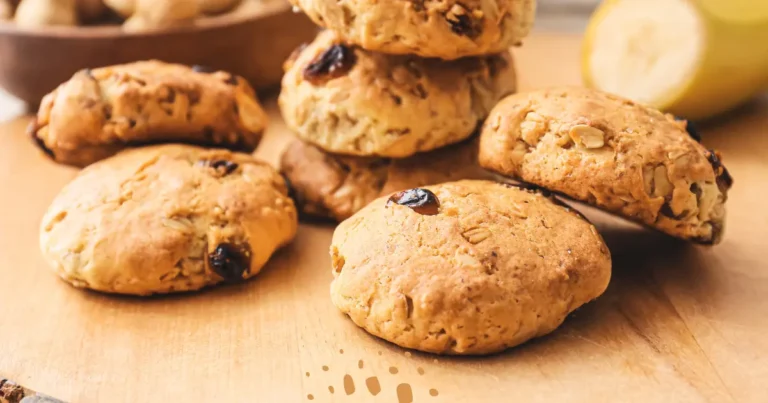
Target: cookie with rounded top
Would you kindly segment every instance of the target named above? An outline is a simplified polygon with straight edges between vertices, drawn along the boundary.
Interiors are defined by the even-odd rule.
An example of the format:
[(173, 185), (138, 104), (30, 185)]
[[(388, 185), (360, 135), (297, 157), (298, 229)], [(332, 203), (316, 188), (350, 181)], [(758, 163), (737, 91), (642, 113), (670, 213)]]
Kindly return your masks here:
[(228, 148), (233, 150), (251, 152), (257, 147), (268, 122), (268, 117), (256, 99), (255, 92), (244, 79), (225, 72), (204, 72), (186, 66), (155, 61), (144, 61), (81, 71), (43, 98), (36, 118), (29, 127), (29, 134), (46, 153), (58, 162), (79, 166), (84, 166), (112, 155), (129, 146), (157, 143), (187, 143)]
[(75, 286), (111, 293), (144, 295), (195, 290), (225, 281), (236, 282), (255, 276), (277, 249), (291, 241), (297, 230), (297, 212), (282, 178), (272, 167), (246, 154), (181, 145), (163, 145), (128, 150), (87, 167), (54, 199), (42, 221), (40, 231), (40, 246), (45, 259), (59, 276)]
[(516, 77), (509, 53), (447, 62), (410, 56), (394, 56), (371, 52), (346, 44), (331, 31), (324, 31), (309, 45), (300, 49), (287, 61), (279, 101), (280, 108), (287, 125), (300, 138), (329, 152), (348, 155), (402, 158), (462, 141), (470, 137), (496, 102), (516, 89)]
[(570, 312), (602, 294), (610, 280), (611, 260), (608, 249), (594, 227), (575, 212), (553, 201), (551, 197), (534, 190), (487, 181), (468, 180), (406, 190), (377, 199), (338, 226), (332, 239), (331, 254), (334, 279), (331, 288), (332, 302), (359, 326), (374, 335), (404, 347), (440, 354), (488, 354), (506, 349), (555, 330)]
[(686, 122), (629, 100), (595, 90), (573, 87), (547, 89), (508, 96), (497, 105), (486, 120), (481, 133), (479, 160), (481, 165), (495, 172), (543, 187), (657, 229), (673, 236), (707, 244), (719, 243), (723, 232), (727, 194), (733, 181), (717, 153), (704, 147), (686, 131)]

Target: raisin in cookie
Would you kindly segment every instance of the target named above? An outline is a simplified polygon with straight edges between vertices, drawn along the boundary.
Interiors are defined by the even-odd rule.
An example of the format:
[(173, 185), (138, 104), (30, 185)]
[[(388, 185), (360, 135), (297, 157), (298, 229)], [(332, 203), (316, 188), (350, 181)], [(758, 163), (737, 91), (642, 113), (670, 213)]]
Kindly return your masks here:
[(256, 275), (275, 250), (291, 241), (297, 230), (297, 212), (280, 175), (266, 163), (255, 160), (250, 155), (183, 145), (163, 145), (128, 150), (86, 168), (56, 197), (42, 221), (40, 243), (44, 258), (61, 277), (75, 286), (113, 293), (143, 295), (195, 290), (224, 281), (237, 282)]
[(401, 158), (461, 141), (469, 137), (499, 99), (515, 90), (516, 79), (509, 53), (478, 58), (471, 58), (448, 62), (405, 56), (393, 56), (370, 52), (345, 45), (330, 31), (323, 31), (314, 41), (287, 61), (279, 102), (285, 122), (302, 139), (330, 152), (352, 155)]
[(84, 166), (114, 154), (127, 146), (164, 142), (179, 142), (215, 146), (250, 152), (256, 148), (268, 121), (267, 116), (259, 104), (252, 89), (245, 80), (225, 72), (204, 73), (185, 66), (154, 61), (145, 61), (128, 64), (80, 71), (43, 99), (36, 119), (30, 127), (30, 134), (45, 152), (58, 162), (80, 166)]
[(435, 2), (382, 0), (378, 1), (338, 0), (289, 0), (299, 7), (317, 24), (335, 31), (348, 42), (369, 50), (395, 54), (411, 54), (423, 57), (449, 59), (503, 52), (513, 45), (518, 44), (529, 32), (533, 23), (535, 11), (535, 0), (488, 0), (460, 1), (450, 0)]
[(490, 179), (494, 176), (477, 165), (477, 142), (469, 141), (403, 159), (341, 156), (324, 152), (316, 147), (300, 140), (294, 140), (287, 148), (281, 157), (281, 170), (293, 188), (298, 208), (303, 213), (310, 216), (331, 218), (340, 221), (344, 220), (378, 197), (402, 189), (464, 179)]
[(339, 225), (333, 236), (331, 254), (334, 279), (331, 288), (332, 302), (359, 326), (374, 335), (404, 347), (440, 354), (486, 354), (499, 351), (553, 331), (575, 309), (602, 294), (610, 279), (611, 259), (608, 249), (594, 227), (577, 213), (545, 195), (533, 190), (487, 181), (460, 181), (399, 192), (376, 200)]
[(726, 198), (733, 181), (716, 153), (707, 149), (690, 136), (686, 129), (686, 122), (634, 102), (601, 92), (582, 88), (555, 88), (507, 97), (495, 107), (482, 129), (479, 158), (481, 165), (496, 172), (558, 192), (655, 228), (673, 236), (708, 244), (717, 243), (722, 235)]

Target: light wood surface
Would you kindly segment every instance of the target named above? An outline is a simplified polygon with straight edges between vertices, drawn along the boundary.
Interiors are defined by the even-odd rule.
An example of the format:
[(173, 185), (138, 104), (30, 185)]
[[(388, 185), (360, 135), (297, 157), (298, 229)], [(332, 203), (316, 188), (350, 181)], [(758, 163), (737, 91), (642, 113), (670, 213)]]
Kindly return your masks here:
[[(588, 210), (587, 214), (597, 222), (613, 253), (614, 269), (611, 285), (603, 297), (579, 310), (554, 334), (501, 354), (484, 358), (449, 358), (409, 352), (365, 334), (337, 311), (329, 301), (330, 265), (327, 251), (333, 227), (319, 224), (302, 225), (295, 243), (276, 255), (262, 274), (244, 285), (219, 287), (201, 293), (148, 299), (115, 297), (73, 289), (53, 275), (40, 258), (37, 241), (39, 220), (51, 199), (77, 171), (51, 163), (33, 148), (23, 133), (27, 119), (19, 119), (0, 126), (0, 375), (40, 392), (73, 402), (169, 402), (173, 401), (302, 402), (311, 395), (315, 402), (406, 402), (410, 388), (414, 402), (547, 401), (698, 402), (765, 401), (768, 372), (768, 240), (768, 214), (764, 205), (768, 192), (768, 101), (758, 101), (726, 118), (704, 125), (704, 144), (721, 149), (735, 180), (728, 204), (729, 215), (724, 243), (712, 248), (692, 246)], [(578, 82), (578, 37), (538, 36), (533, 37), (516, 53), (523, 89)], [(289, 135), (271, 105), (275, 120), (259, 154), (273, 162)], [(381, 390), (374, 398), (365, 383), (376, 376)]]

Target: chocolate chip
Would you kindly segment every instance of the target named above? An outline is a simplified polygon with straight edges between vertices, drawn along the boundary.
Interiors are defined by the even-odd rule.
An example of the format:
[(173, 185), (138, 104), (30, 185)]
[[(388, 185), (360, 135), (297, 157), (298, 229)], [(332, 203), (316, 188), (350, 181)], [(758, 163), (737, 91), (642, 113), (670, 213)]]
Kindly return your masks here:
[(675, 120), (678, 121), (682, 122), (686, 122), (686, 131), (688, 132), (689, 136), (695, 140), (700, 143), (701, 141), (701, 137), (697, 129), (694, 124), (690, 121), (681, 118), (675, 117)]
[(414, 188), (393, 194), (389, 199), (387, 203), (387, 206), (394, 203), (408, 207), (420, 214), (425, 215), (435, 215), (438, 213), (440, 204), (436, 195), (428, 189), (418, 188)]
[(212, 73), (216, 71), (216, 70), (208, 66), (198, 65), (193, 65), (191, 69), (195, 72), (202, 73)]
[(311, 62), (305, 69), (302, 76), (311, 83), (316, 85), (324, 82), (344, 75), (354, 66), (356, 59), (353, 49), (343, 44), (335, 44), (326, 50)]
[(208, 257), (208, 262), (211, 269), (226, 281), (231, 282), (238, 282), (244, 280), (245, 275), (250, 271), (251, 252), (248, 246), (240, 246), (229, 243), (223, 243), (218, 245), (214, 251)]
[(237, 163), (231, 161), (225, 160), (205, 160), (198, 162), (204, 166), (210, 167), (219, 172), (224, 176), (228, 175), (235, 171), (239, 166)]
[(37, 146), (39, 148), (49, 157), (52, 159), (56, 159), (54, 153), (48, 148), (43, 140), (37, 136), (37, 131), (41, 128), (38, 124), (36, 118), (28, 125), (27, 129), (27, 133)]
[(713, 150), (708, 150), (707, 154), (707, 158), (713, 168), (715, 173), (718, 186), (722, 192), (731, 188), (733, 184), (733, 179), (728, 171), (722, 163), (719, 153)]

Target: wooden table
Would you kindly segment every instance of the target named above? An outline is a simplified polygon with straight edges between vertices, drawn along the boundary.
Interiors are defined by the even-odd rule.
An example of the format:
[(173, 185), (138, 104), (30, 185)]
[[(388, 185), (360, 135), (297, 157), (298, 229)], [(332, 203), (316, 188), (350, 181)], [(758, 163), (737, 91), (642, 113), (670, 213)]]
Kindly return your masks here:
[[(56, 397), (74, 402), (153, 402), (198, 401), (301, 402), (310, 398), (318, 402), (407, 402), (410, 390), (414, 402), (547, 401), (741, 401), (768, 400), (768, 213), (764, 203), (768, 193), (768, 101), (758, 101), (727, 117), (704, 126), (704, 144), (721, 149), (736, 181), (730, 195), (725, 242), (713, 248), (692, 246), (591, 211), (586, 213), (599, 224), (614, 257), (613, 279), (605, 296), (579, 310), (554, 334), (499, 355), (483, 358), (449, 358), (409, 352), (365, 334), (337, 311), (329, 300), (330, 267), (327, 250), (333, 227), (324, 224), (302, 225), (295, 243), (276, 255), (262, 274), (243, 285), (214, 288), (201, 293), (147, 299), (116, 297), (78, 290), (59, 280), (44, 264), (38, 251), (38, 223), (50, 200), (77, 171), (48, 162), (24, 137), (25, 117), (0, 126), (0, 376)], [(523, 89), (578, 82), (578, 37), (538, 36), (531, 38), (517, 54)], [(275, 122), (258, 154), (274, 162), (289, 135), (271, 104)], [(374, 376), (381, 390), (374, 398), (368, 386), (375, 391)]]

